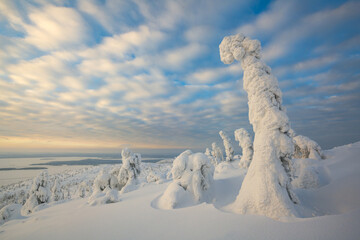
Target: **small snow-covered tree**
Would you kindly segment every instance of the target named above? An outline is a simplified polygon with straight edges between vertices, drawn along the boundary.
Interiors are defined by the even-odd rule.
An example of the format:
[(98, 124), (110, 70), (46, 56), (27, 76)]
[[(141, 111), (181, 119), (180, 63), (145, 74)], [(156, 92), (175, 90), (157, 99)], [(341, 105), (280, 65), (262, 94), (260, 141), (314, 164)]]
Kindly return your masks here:
[(289, 132), (290, 128), (289, 120), (282, 103), (282, 94), (275, 76), (271, 74), (271, 69), (261, 59), (261, 46), (260, 42), (246, 37), (241, 34), (230, 36), (226, 36), (219, 45), (221, 61), (228, 65), (235, 60), (240, 61), (244, 71), (243, 80), (243, 86), (248, 95), (249, 115), (249, 120), (252, 125), (255, 134), (253, 159), (251, 164), (242, 184), (239, 194), (233, 206), (235, 211), (241, 213), (259, 214), (274, 218), (279, 218), (285, 216), (297, 216), (298, 214), (294, 205), (298, 201), (292, 190), (291, 183), (291, 159), (294, 149), (294, 145)]
[(212, 157), (211, 152), (209, 148), (206, 148), (205, 153), (206, 156), (211, 157), (211, 155)]
[(21, 212), (25, 215), (28, 214), (32, 213), (37, 206), (41, 204), (49, 202), (51, 195), (49, 179), (47, 171), (43, 171), (35, 178), (34, 178), (29, 197), (22, 208)]
[(210, 159), (210, 161), (213, 165), (217, 165), (217, 161), (215, 157), (212, 155), (212, 151), (208, 148), (206, 148), (206, 150), (204, 154)]
[(212, 144), (212, 149), (211, 154), (215, 160), (214, 162), (217, 164), (218, 164), (223, 161), (224, 161), (223, 154), (221, 149), (214, 141)]
[(21, 211), (22, 205), (20, 204), (9, 204), (0, 209), (0, 225), (10, 220), (15, 219), (21, 217)]
[(239, 166), (243, 168), (248, 168), (251, 162), (253, 155), (253, 145), (249, 134), (244, 128), (240, 128), (240, 129), (235, 130), (234, 134), (235, 136), (235, 140), (239, 142), (239, 145), (242, 149), (242, 155), (241, 159), (239, 163)]
[(120, 169), (118, 177), (118, 182), (123, 192), (127, 192), (133, 186), (137, 184), (137, 180), (141, 170), (141, 155), (137, 153), (132, 153), (132, 151), (127, 148), (126, 148), (122, 150), (122, 166)]
[(224, 131), (220, 131), (219, 134), (223, 140), (224, 147), (225, 149), (226, 157), (226, 161), (228, 161), (229, 162), (234, 160), (234, 150), (232, 144), (230, 143), (230, 139)]
[(62, 187), (58, 179), (56, 179), (53, 186), (51, 190), (52, 190), (52, 200), (55, 201), (63, 200), (64, 198), (64, 194), (62, 188)]
[(298, 135), (293, 138), (293, 139), (295, 146), (294, 158), (309, 158), (318, 160), (326, 158), (325, 157), (319, 144), (307, 137), (306, 136)]
[(167, 188), (162, 196), (159, 200), (160, 207), (167, 209), (171, 209), (185, 206), (205, 201), (211, 201), (211, 188), (213, 181), (214, 168), (209, 159), (204, 153), (197, 153), (193, 154), (190, 150), (187, 150), (182, 153), (174, 160), (172, 169), (173, 181)]

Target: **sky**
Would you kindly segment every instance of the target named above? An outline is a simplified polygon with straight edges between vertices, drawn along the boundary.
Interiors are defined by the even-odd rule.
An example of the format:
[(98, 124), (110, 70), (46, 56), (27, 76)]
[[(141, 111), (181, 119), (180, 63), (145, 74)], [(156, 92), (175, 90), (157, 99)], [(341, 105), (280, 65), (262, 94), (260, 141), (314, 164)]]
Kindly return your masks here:
[(46, 1), (0, 0), (0, 152), (82, 151), (107, 152), (116, 151), (125, 146), (133, 148), (204, 149), (210, 147), (212, 142), (222, 143), (218, 131), (223, 130), (233, 139), (233, 131), (243, 127), (253, 134), (248, 118), (247, 94), (242, 87), (242, 71), (240, 63), (225, 65), (220, 61), (218, 46), (224, 36), (241, 33), (261, 41), (264, 61), (271, 67), (283, 93), (283, 103), (286, 108), (292, 127), (297, 134), (308, 136), (326, 149), (360, 140), (360, 1), (306, 0), (280, 0), (270, 1), (248, 0), (141, 1), (93, 0), (66, 1), (60, 0)]

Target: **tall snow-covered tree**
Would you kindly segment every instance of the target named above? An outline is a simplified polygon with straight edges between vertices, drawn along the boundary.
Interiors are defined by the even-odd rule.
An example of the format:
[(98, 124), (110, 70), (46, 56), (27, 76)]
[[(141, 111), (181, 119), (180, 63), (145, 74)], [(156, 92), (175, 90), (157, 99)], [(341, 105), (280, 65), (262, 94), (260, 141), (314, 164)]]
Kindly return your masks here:
[(234, 150), (232, 144), (230, 143), (230, 139), (224, 131), (220, 131), (219, 134), (223, 140), (224, 148), (225, 148), (226, 160), (227, 161), (229, 162), (234, 160)]
[(294, 150), (294, 145), (289, 132), (290, 128), (289, 120), (282, 103), (282, 94), (275, 76), (271, 74), (271, 69), (261, 59), (261, 43), (257, 40), (253, 40), (241, 34), (230, 36), (226, 36), (219, 45), (221, 61), (227, 64), (231, 64), (235, 60), (240, 61), (244, 71), (243, 86), (248, 95), (249, 113), (249, 119), (255, 133), (253, 159), (247, 174), (244, 179), (238, 196), (233, 206), (236, 212), (263, 215), (274, 218), (279, 218), (285, 216), (298, 216), (295, 205), (298, 201), (292, 190), (290, 170), (291, 160)]
[(253, 144), (250, 137), (249, 133), (243, 128), (241, 128), (236, 130), (235, 130), (234, 134), (235, 138), (235, 140), (239, 142), (239, 145), (242, 149), (242, 156), (240, 161), (239, 166), (243, 168), (248, 168), (251, 162), (253, 155)]

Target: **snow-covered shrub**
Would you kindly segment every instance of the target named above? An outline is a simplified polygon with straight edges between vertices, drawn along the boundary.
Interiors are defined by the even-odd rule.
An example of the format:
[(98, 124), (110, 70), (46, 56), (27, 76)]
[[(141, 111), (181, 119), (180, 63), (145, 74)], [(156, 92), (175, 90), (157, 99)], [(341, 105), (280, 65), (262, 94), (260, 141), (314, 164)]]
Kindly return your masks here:
[(34, 178), (29, 197), (22, 208), (21, 212), (25, 215), (33, 212), (38, 205), (49, 202), (51, 196), (50, 185), (49, 179), (47, 171), (43, 171), (35, 178)]
[(140, 166), (141, 164), (141, 155), (137, 153), (133, 153), (127, 148), (126, 148), (122, 150), (122, 166), (120, 170), (119, 169), (119, 174), (117, 178), (118, 180), (119, 185), (122, 190), (122, 192), (127, 192), (133, 189), (136, 184), (137, 184), (137, 180), (141, 170)]
[(279, 218), (285, 216), (298, 216), (295, 205), (298, 201), (292, 190), (290, 179), (291, 179), (291, 159), (294, 149), (294, 145), (291, 137), (289, 133), (290, 129), (289, 119), (282, 105), (282, 94), (277, 81), (276, 77), (271, 74), (271, 69), (261, 59), (261, 46), (259, 40), (252, 40), (240, 34), (225, 37), (219, 46), (221, 61), (228, 65), (235, 60), (240, 61), (244, 71), (243, 86), (248, 95), (249, 113), (249, 120), (253, 127), (255, 133), (254, 144), (254, 152), (252, 162), (242, 184), (238, 197), (233, 205), (234, 211), (244, 214), (246, 213), (263, 215), (274, 218)]
[(223, 140), (224, 147), (225, 149), (226, 157), (226, 161), (233, 161), (234, 159), (234, 151), (233, 147), (230, 142), (230, 139), (224, 131), (220, 131), (219, 134)]
[[(99, 192), (103, 191), (107, 188), (109, 187), (110, 189), (113, 187), (110, 187), (116, 185), (116, 181), (114, 184), (114, 176), (107, 172), (105, 171), (107, 170), (102, 169), (96, 178), (95, 178), (93, 186), (93, 192)], [(115, 180), (117, 180), (116, 178), (115, 176)]]
[(197, 153), (193, 154), (190, 150), (186, 150), (177, 157), (174, 161), (172, 170), (173, 180), (159, 200), (159, 207), (166, 209), (170, 209), (187, 206), (193, 204), (205, 201), (207, 202), (211, 201), (211, 188), (213, 181), (214, 168), (209, 159), (204, 153)]
[(20, 204), (11, 204), (4, 206), (0, 211), (0, 225), (6, 222), (7, 221), (17, 218), (20, 218), (21, 216), (21, 211), (22, 205)]
[(215, 163), (218, 164), (223, 161), (224, 161), (223, 154), (221, 148), (217, 146), (217, 145), (214, 141), (212, 144), (212, 149), (211, 154), (213, 157)]
[(64, 199), (64, 195), (62, 187), (58, 179), (56, 179), (53, 186), (51, 190), (52, 190), (52, 195), (51, 197), (53, 201), (59, 201)]
[(99, 192), (94, 192), (90, 197), (88, 201), (89, 205), (93, 206), (98, 205), (113, 203), (118, 202), (120, 201), (118, 193), (119, 193), (117, 189), (112, 189), (108, 187), (106, 187), (103, 191)]
[(149, 183), (153, 182), (162, 183), (163, 181), (160, 175), (159, 175), (152, 171), (150, 171), (146, 177), (147, 182)]
[(84, 198), (90, 195), (92, 192), (90, 185), (87, 182), (83, 181), (85, 182), (81, 182), (78, 186), (78, 188), (76, 192), (77, 193), (77, 197)]
[(240, 129), (235, 130), (234, 134), (235, 136), (235, 140), (239, 142), (239, 145), (242, 149), (242, 155), (241, 159), (239, 163), (239, 166), (243, 168), (248, 168), (251, 162), (253, 155), (253, 145), (249, 134), (244, 128), (240, 128)]
[(316, 142), (305, 136), (300, 135), (293, 137), (293, 140), (295, 144), (294, 158), (309, 158), (318, 160), (322, 159), (326, 158), (325, 157), (320, 146)]

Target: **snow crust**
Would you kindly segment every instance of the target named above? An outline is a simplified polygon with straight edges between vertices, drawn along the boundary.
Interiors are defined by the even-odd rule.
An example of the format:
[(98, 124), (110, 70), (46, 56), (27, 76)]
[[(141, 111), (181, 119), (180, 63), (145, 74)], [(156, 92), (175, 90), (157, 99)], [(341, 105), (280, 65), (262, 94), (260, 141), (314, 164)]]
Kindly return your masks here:
[(243, 183), (238, 196), (233, 206), (235, 211), (242, 214), (255, 214), (264, 215), (275, 219), (287, 216), (300, 216), (293, 205), (299, 202), (292, 190), (291, 183), (291, 159), (294, 150), (294, 146), (289, 132), (290, 128), (288, 117), (282, 105), (282, 95), (276, 77), (271, 74), (271, 69), (261, 59), (261, 46), (259, 40), (253, 40), (241, 34), (225, 37), (219, 46), (221, 61), (226, 64), (230, 64), (235, 60), (240, 61), (244, 72), (243, 86), (248, 95), (249, 115), (249, 120), (253, 127), (255, 134), (253, 159)]
[(235, 140), (239, 142), (239, 145), (242, 149), (242, 156), (240, 161), (239, 166), (243, 168), (248, 168), (251, 162), (253, 155), (253, 144), (250, 137), (249, 133), (243, 128), (241, 128), (236, 130), (235, 130), (234, 134), (235, 138)]
[(202, 202), (207, 202), (211, 201), (212, 197), (211, 193), (213, 181), (214, 168), (209, 159), (204, 153), (197, 153), (193, 154), (190, 150), (187, 150), (182, 153), (174, 160), (172, 170), (173, 182), (168, 187), (160, 198), (159, 200), (158, 207), (164, 209), (170, 209), (182, 207)]
[(221, 137), (223, 141), (224, 146), (226, 155), (226, 161), (233, 161), (234, 159), (234, 151), (233, 147), (230, 142), (231, 141), (230, 139), (224, 131), (220, 131), (219, 134)]
[(319, 160), (325, 158), (322, 150), (318, 143), (305, 136), (299, 135), (293, 138), (295, 146), (294, 158), (308, 158), (315, 159)]

